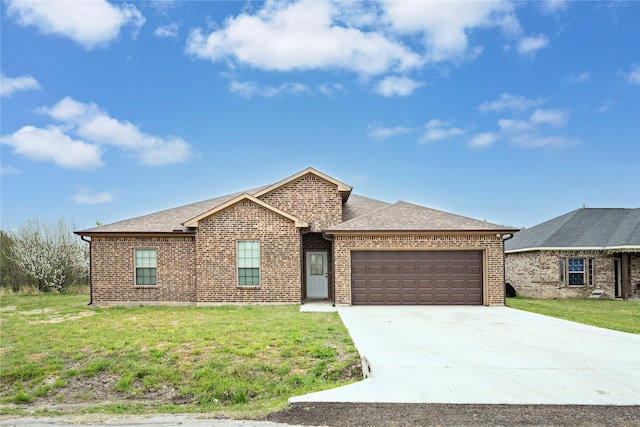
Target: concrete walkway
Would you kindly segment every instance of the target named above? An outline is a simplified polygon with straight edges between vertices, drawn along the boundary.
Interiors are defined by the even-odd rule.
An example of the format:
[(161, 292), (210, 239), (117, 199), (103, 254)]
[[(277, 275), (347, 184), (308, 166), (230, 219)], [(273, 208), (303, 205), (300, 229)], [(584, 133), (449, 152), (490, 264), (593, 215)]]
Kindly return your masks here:
[(369, 378), (361, 382), (334, 389), (291, 398), (289, 402), (378, 402), (445, 403), (585, 405), (640, 405), (640, 336), (613, 331), (502, 307), (431, 307), (340, 307), (338, 311), (361, 355), (370, 368)]

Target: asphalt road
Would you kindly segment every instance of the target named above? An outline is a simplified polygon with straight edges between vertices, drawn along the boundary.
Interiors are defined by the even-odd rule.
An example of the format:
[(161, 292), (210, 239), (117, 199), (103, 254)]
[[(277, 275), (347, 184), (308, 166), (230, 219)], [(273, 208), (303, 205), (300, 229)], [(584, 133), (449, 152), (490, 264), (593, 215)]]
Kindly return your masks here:
[(558, 426), (603, 427), (637, 427), (640, 423), (640, 406), (552, 405), (488, 405), (426, 404), (362, 403), (294, 403), (288, 410), (270, 414), (262, 420), (235, 420), (208, 418), (206, 414), (164, 415), (121, 417), (94, 415), (38, 418), (0, 419), (0, 426), (33, 427), (67, 426), (112, 427), (116, 426), (161, 427), (175, 426), (188, 427), (256, 427), (303, 426), (352, 427), (467, 426), (497, 427), (502, 426), (537, 426), (554, 427)]

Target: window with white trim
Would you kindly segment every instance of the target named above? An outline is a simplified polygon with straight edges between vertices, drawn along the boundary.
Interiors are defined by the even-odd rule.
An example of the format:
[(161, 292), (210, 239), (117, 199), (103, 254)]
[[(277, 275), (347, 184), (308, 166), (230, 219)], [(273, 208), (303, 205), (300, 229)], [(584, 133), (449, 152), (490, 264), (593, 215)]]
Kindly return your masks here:
[(237, 242), (237, 255), (238, 277), (238, 286), (260, 286), (260, 245), (258, 240), (241, 240)]
[(135, 249), (135, 284), (139, 286), (150, 286), (157, 285), (157, 249)]
[(560, 284), (562, 287), (567, 286), (584, 286), (586, 285), (593, 286), (594, 282), (594, 264), (592, 258), (562, 258), (559, 260), (560, 274)]

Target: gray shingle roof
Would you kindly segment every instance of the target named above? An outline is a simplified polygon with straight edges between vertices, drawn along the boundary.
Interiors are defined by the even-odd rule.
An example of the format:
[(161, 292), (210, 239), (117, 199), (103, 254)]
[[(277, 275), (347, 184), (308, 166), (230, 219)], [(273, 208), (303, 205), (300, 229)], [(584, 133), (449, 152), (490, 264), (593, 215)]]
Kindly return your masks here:
[(640, 249), (640, 208), (633, 209), (613, 208), (581, 208), (542, 223), (518, 233), (511, 239), (505, 242), (505, 250), (509, 252), (523, 251), (544, 248), (592, 248), (603, 249), (621, 247), (636, 247)]
[(256, 193), (267, 186), (250, 190), (231, 194), (210, 199), (186, 205), (157, 212), (109, 224), (99, 226), (76, 232), (79, 234), (102, 233), (170, 233), (176, 230), (184, 231), (183, 222), (200, 214), (216, 207), (244, 193)]
[(402, 201), (392, 204), (388, 204), (377, 209), (351, 219), (331, 228), (328, 232), (363, 231), (414, 231), (418, 230), (431, 231), (439, 231), (462, 230), (470, 231), (501, 230), (514, 230), (510, 228), (487, 222), (453, 214)]

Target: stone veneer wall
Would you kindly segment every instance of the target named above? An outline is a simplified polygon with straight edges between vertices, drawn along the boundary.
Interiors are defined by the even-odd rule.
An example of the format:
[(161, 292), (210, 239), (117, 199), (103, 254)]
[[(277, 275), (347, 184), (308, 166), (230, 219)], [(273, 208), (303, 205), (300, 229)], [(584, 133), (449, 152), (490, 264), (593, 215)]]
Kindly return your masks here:
[[(629, 270), (631, 281), (629, 292), (629, 296), (632, 296), (636, 286), (640, 286), (640, 253), (631, 253), (629, 261)], [(635, 298), (640, 298), (640, 290), (639, 288), (635, 294)]]
[[(292, 221), (250, 201), (242, 201), (199, 222), (196, 238), (196, 266), (197, 288), (195, 301), (198, 303), (299, 303), (301, 299), (301, 252), (300, 233)], [(260, 278), (260, 286), (237, 286), (237, 240), (259, 240), (261, 265)]]
[[(516, 290), (517, 295), (536, 298), (586, 298), (595, 290), (603, 290), (607, 297), (615, 297), (614, 254), (604, 253), (600, 251), (530, 251), (526, 252), (510, 253), (506, 255), (506, 281), (512, 284)], [(594, 284), (582, 286), (560, 286), (559, 260), (562, 258), (592, 258), (594, 263)], [(629, 271), (632, 287), (640, 278), (640, 254), (630, 254)], [(630, 290), (626, 289), (628, 296)]]
[[(125, 303), (164, 302), (193, 303), (195, 299), (195, 247), (194, 236), (140, 237), (99, 237), (93, 236), (91, 242), (91, 252), (92, 268), (91, 282), (92, 302), (97, 305), (104, 305)], [(134, 249), (157, 248), (157, 286), (135, 286)]]
[(390, 235), (367, 235), (345, 236), (334, 236), (335, 275), (335, 298), (336, 304), (351, 304), (351, 276), (350, 253), (353, 250), (371, 249), (390, 250), (410, 249), (415, 250), (454, 250), (461, 249), (485, 251), (485, 259), (483, 263), (485, 283), (483, 285), (485, 290), (484, 305), (504, 305), (504, 263), (503, 240), (495, 234), (457, 234), (435, 235)]
[(310, 224), (309, 231), (318, 232), (336, 225), (342, 222), (342, 199), (336, 185), (329, 182), (312, 174), (308, 174), (273, 191), (259, 197), (263, 201)]

